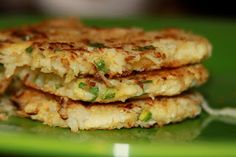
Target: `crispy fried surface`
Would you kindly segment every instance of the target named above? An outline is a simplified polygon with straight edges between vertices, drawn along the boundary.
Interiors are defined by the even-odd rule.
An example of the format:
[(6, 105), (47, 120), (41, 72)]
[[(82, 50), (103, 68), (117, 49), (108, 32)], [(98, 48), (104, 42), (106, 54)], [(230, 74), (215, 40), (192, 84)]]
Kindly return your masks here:
[(202, 96), (197, 93), (182, 94), (175, 97), (168, 97), (156, 98), (155, 100), (149, 99), (130, 101), (123, 103), (98, 104), (96, 103), (85, 103), (73, 101), (50, 95), (31, 89), (25, 89), (14, 96), (13, 99), (20, 106), (21, 115), (25, 115), (32, 119), (42, 121), (42, 122), (51, 126), (68, 127), (73, 131), (95, 129), (109, 129), (139, 127), (150, 127), (156, 124), (160, 126), (167, 124), (181, 121), (187, 118), (192, 118), (201, 113), (201, 107), (200, 105), (203, 100)]
[(152, 31), (146, 32), (142, 29), (114, 28), (100, 28), (83, 26), (81, 23), (69, 20), (54, 21), (42, 22), (41, 24), (19, 28), (7, 30), (0, 32), (0, 63), (5, 65), (7, 78), (12, 75), (16, 67), (28, 66), (32, 69), (40, 69), (41, 72), (48, 73), (53, 73), (62, 77), (65, 76), (67, 82), (79, 75), (94, 75), (99, 72), (108, 77), (114, 77), (127, 75), (134, 71), (146, 71), (168, 67), (177, 67), (189, 64), (197, 63), (209, 57), (211, 53), (211, 45), (205, 38), (177, 29), (167, 29), (159, 31)]
[(143, 98), (159, 96), (170, 96), (179, 94), (188, 89), (192, 87), (198, 86), (204, 83), (208, 78), (208, 72), (202, 65), (198, 64), (199, 65), (194, 65), (182, 67), (175, 69), (169, 69), (157, 71), (139, 73), (126, 77), (115, 79), (108, 79), (108, 85), (102, 81), (96, 80), (98, 79), (88, 77), (82, 78), (78, 78), (73, 81), (69, 83), (64, 83), (63, 79), (58, 76), (51, 74), (44, 74), (40, 72), (36, 71), (32, 71), (28, 69), (20, 70), (18, 75), (22, 81), (26, 86), (47, 92), (56, 95), (60, 96), (67, 97), (74, 100), (80, 100), (90, 102), (98, 102), (105, 103), (119, 101), (124, 101), (130, 98), (137, 98), (141, 97)]

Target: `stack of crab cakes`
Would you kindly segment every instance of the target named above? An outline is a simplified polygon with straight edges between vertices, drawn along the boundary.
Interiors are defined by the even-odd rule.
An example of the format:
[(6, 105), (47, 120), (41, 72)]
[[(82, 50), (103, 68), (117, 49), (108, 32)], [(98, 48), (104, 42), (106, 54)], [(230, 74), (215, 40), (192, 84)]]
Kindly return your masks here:
[(166, 29), (158, 31), (146, 31), (136, 28), (102, 28), (86, 26), (78, 21), (69, 19), (62, 20), (51, 20), (42, 22), (38, 24), (0, 31), (0, 62), (4, 69), (3, 79), (10, 80), (12, 77), (21, 82), (23, 86), (17, 88), (15, 93), (12, 95), (12, 99), (18, 106), (18, 115), (40, 121), (51, 126), (68, 127), (73, 131), (95, 129), (113, 129), (139, 127), (150, 127), (155, 125), (162, 126), (170, 123), (179, 122), (187, 118), (193, 118), (200, 114), (201, 110), (202, 97), (199, 93), (187, 90), (201, 85), (207, 81), (208, 77), (208, 72), (200, 62), (208, 58), (211, 54), (211, 45), (206, 39), (200, 36), (177, 29)]

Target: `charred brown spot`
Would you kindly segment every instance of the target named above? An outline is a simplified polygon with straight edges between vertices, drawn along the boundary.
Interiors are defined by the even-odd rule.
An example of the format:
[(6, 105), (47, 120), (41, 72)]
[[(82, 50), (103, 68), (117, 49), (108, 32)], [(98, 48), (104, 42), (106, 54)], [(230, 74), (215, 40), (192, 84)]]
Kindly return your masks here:
[(58, 111), (59, 116), (60, 114), (61, 119), (65, 120), (68, 119), (68, 116), (66, 108), (67, 108), (67, 104), (63, 103), (63, 106), (62, 104)]
[(31, 34), (36, 38), (46, 38), (44, 39), (48, 38), (46, 33), (41, 31), (36, 28), (34, 29), (35, 28), (29, 30), (30, 34)]
[(39, 109), (37, 107), (35, 110), (30, 112), (25, 112), (29, 115), (37, 115), (39, 111)]
[(101, 76), (97, 71), (97, 74), (96, 72), (94, 76), (90, 76), (96, 78), (98, 80), (102, 80)]
[(137, 84), (143, 89), (144, 89), (144, 85), (142, 81), (138, 80), (135, 80), (136, 84)]
[(162, 56), (163, 55), (159, 52), (157, 53), (155, 53), (155, 55), (157, 58), (161, 58)]
[(88, 50), (84, 47), (81, 47), (77, 48), (65, 48), (61, 50), (68, 51), (86, 51)]
[(77, 51), (70, 51), (70, 58), (71, 60), (75, 60), (78, 56), (77, 55)]
[(70, 49), (74, 48), (74, 43), (72, 42), (69, 43), (65, 42), (49, 42), (49, 49), (61, 48), (64, 49)]
[(139, 46), (133, 49), (133, 50), (138, 51), (149, 51), (157, 49), (152, 45), (148, 45), (141, 47)]
[(154, 105), (154, 100), (152, 99), (147, 99), (146, 102), (146, 104), (150, 106)]
[[(116, 46), (111, 46), (113, 47), (117, 50), (122, 50), (123, 52), (123, 47), (119, 45), (118, 46), (114, 45)], [(125, 52), (125, 51), (124, 50), (124, 52)]]
[[(64, 97), (60, 97), (54, 96), (54, 99), (62, 106), (64, 105), (69, 101), (68, 98)], [(56, 98), (57, 99), (55, 99), (55, 98)]]
[(80, 42), (85, 44), (86, 45), (90, 43), (91, 41), (88, 39), (81, 39)]
[(129, 62), (130, 61), (136, 58), (134, 57), (136, 56), (129, 56), (125, 58), (125, 61)]
[(32, 46), (35, 47), (44, 47), (46, 43), (47, 42), (41, 42), (35, 41), (37, 42), (33, 42)]
[(89, 81), (88, 84), (91, 86), (96, 86), (96, 82)]
[(131, 72), (133, 71), (123, 71), (122, 74), (112, 74), (108, 73), (109, 76), (107, 77), (112, 79), (113, 78), (119, 78), (127, 76), (133, 73), (135, 73), (135, 71)]
[(27, 36), (26, 32), (17, 30), (12, 30), (11, 35), (12, 37), (16, 37), (21, 39), (24, 40), (25, 38), (25, 36)]
[(23, 82), (27, 82), (28, 79), (30, 75), (28, 72), (26, 75), (25, 74), (22, 80)]
[(130, 110), (131, 109), (134, 107), (132, 103), (127, 103), (129, 104), (121, 105), (119, 107)]
[(41, 47), (39, 47), (40, 52), (41, 51), (44, 51), (45, 49)]
[(167, 76), (162, 76), (163, 81), (164, 80), (167, 80)]
[(160, 35), (156, 35), (154, 38), (158, 40), (163, 38), (164, 37)]
[[(59, 52), (56, 50), (59, 50), (65, 52), (70, 52), (70, 54), (73, 54), (72, 59), (76, 57), (77, 57), (78, 54), (76, 54), (82, 51), (88, 51), (83, 47), (75, 47), (75, 43), (71, 42), (68, 43), (64, 42), (51, 42), (49, 43), (48, 44), (48, 48), (49, 50), (55, 52)], [(44, 44), (47, 45), (47, 43)]]

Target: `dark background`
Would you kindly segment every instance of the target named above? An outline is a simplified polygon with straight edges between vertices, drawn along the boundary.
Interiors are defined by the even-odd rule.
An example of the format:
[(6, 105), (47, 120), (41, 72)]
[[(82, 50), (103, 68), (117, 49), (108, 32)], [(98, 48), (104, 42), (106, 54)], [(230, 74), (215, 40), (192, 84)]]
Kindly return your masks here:
[[(120, 14), (118, 13), (111, 14), (109, 17), (118, 16), (118, 17), (131, 16), (144, 15), (144, 16), (148, 15), (155, 16), (194, 16), (218, 18), (225, 18), (236, 19), (236, 9), (233, 1), (227, 0), (222, 1), (220, 0), (215, 1), (197, 0), (143, 0), (143, 4), (140, 6), (132, 1), (127, 0), (125, 1), (120, 1), (120, 3), (127, 3), (127, 5), (131, 2), (133, 6), (140, 7), (136, 11), (129, 13)], [(59, 13), (54, 11), (49, 7), (56, 8), (57, 6), (52, 4), (51, 6), (46, 5), (46, 6), (50, 8), (45, 8), (45, 5), (40, 5), (38, 5), (44, 3), (39, 0), (1, 0), (0, 9), (0, 14), (35, 14), (58, 15), (82, 16), (93, 17), (108, 17), (104, 15), (104, 13), (100, 13), (99, 11), (95, 13), (86, 13), (92, 10), (88, 8), (87, 12), (83, 13), (78, 10), (72, 13), (67, 11), (74, 10), (71, 8), (66, 11), (59, 8)], [(95, 3), (99, 3), (102, 5), (107, 4), (109, 0), (86, 0), (89, 2), (98, 1)], [(73, 2), (75, 6), (79, 6), (81, 1), (86, 1), (84, 0), (78, 0)], [(67, 5), (69, 1), (65, 0), (65, 5)], [(102, 9), (103, 11), (107, 9)], [(126, 11), (124, 10), (118, 12)], [(96, 7), (93, 8), (96, 9)]]

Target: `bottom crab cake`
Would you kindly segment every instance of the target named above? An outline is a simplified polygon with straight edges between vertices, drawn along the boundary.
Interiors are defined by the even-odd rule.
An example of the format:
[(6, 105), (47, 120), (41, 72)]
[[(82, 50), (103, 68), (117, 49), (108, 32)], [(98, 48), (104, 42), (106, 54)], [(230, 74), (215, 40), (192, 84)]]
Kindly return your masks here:
[(189, 93), (184, 93), (180, 95), (172, 97), (163, 97), (152, 99), (135, 100), (131, 101), (104, 104), (92, 103), (86, 103), (78, 101), (74, 101), (48, 94), (32, 89), (23, 89), (13, 96), (12, 99), (18, 105), (19, 115), (28, 117), (34, 120), (38, 120), (51, 126), (56, 126), (65, 128), (69, 127), (73, 131), (95, 129), (114, 129), (138, 127), (142, 127), (147, 128), (157, 124), (159, 127), (170, 123), (179, 122), (187, 118), (193, 118), (200, 114), (201, 110), (201, 104), (204, 98), (198, 93), (193, 92)]

